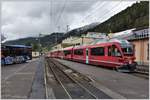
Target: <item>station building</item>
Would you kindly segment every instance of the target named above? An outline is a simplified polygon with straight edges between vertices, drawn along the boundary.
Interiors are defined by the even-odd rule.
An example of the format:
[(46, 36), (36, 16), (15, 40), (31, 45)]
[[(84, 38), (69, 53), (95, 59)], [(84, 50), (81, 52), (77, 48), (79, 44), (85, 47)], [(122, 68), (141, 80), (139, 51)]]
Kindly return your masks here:
[(133, 35), (132, 36), (128, 38), (129, 43), (130, 42), (134, 45), (135, 51), (136, 63), (137, 61), (138, 65), (144, 65), (148, 66), (149, 64), (149, 29), (143, 29), (141, 30), (135, 30), (133, 31)]
[(32, 57), (35, 58), (40, 56), (40, 53), (35, 51), (32, 51)]
[[(62, 41), (62, 43), (56, 45), (52, 48), (53, 50), (57, 49), (61, 50), (60, 49), (71, 46), (81, 45), (85, 45), (90, 44), (94, 41), (101, 36), (103, 36), (104, 33), (90, 32), (86, 33), (88, 34), (84, 34), (80, 37), (74, 36), (69, 37), (66, 39)], [(96, 37), (98, 38), (95, 38)]]
[(90, 32), (89, 32), (85, 33), (87, 34), (82, 34), (82, 36), (80, 37), (73, 36), (66, 39), (62, 41), (61, 46), (62, 44), (62, 48), (70, 46), (81, 45), (85, 45), (90, 44), (96, 40), (97, 39), (103, 36), (105, 36), (105, 33)]

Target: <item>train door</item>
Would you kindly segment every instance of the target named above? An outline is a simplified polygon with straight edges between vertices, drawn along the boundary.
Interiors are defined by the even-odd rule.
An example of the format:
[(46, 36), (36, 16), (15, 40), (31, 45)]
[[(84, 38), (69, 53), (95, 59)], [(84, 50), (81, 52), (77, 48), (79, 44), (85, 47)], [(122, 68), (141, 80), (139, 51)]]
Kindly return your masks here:
[(108, 52), (107, 58), (108, 56), (107, 60), (110, 66), (118, 66), (122, 63), (119, 61), (122, 57), (121, 51), (119, 49), (116, 45), (111, 45), (113, 46), (108, 46), (107, 54)]
[(88, 48), (86, 48), (86, 64), (90, 63), (89, 62), (89, 55)]

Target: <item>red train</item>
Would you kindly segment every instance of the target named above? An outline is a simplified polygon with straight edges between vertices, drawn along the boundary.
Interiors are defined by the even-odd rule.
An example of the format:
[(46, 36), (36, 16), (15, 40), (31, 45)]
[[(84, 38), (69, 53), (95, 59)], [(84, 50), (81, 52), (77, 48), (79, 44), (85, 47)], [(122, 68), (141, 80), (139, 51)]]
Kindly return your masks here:
[(47, 55), (50, 57), (55, 57), (64, 59), (69, 60), (75, 61), (82, 62), (87, 64), (98, 65), (106, 67), (114, 68), (120, 71), (127, 72), (131, 72), (135, 70), (136, 69), (136, 65), (134, 51), (134, 46), (127, 41), (125, 40), (120, 40), (118, 41), (112, 41), (101, 43), (96, 44), (94, 45), (80, 46), (64, 48), (63, 50), (58, 50), (52, 51)]

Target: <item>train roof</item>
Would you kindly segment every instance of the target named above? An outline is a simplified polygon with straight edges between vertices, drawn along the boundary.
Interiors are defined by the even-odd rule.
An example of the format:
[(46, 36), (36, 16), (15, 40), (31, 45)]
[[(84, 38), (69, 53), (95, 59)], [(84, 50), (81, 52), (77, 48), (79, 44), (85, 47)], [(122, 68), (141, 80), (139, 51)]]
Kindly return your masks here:
[(113, 44), (120, 44), (122, 47), (131, 46), (130, 42), (126, 41), (128, 40), (122, 39), (112, 39), (108, 41), (101, 41), (94, 44), (82, 45), (75, 46), (74, 49), (81, 49), (87, 47), (96, 47), (100, 45), (103, 46), (107, 46)]
[(75, 46), (72, 46), (68, 47), (62, 49), (64, 50), (68, 50), (73, 48)]
[(82, 49), (88, 47), (88, 48), (92, 47), (96, 47), (102, 45), (100, 46), (105, 46), (117, 43), (118, 45), (118, 42), (106, 42), (108, 43), (104, 42), (106, 43), (93, 44), (89, 45), (82, 45), (74, 47), (74, 49)]
[[(131, 46), (130, 42), (126, 41), (128, 40), (122, 39), (109, 39), (111, 40), (97, 41), (96, 43), (92, 44), (80, 45), (67, 47), (62, 49), (63, 50), (71, 50), (72, 48), (77, 49), (83, 49), (87, 47), (90, 47), (88, 48), (92, 47), (96, 47), (101, 45), (102, 46), (106, 46), (114, 44), (120, 44), (122, 48), (123, 47)], [(52, 50), (54, 51), (50, 51), (52, 52), (59, 51), (57, 50)]]

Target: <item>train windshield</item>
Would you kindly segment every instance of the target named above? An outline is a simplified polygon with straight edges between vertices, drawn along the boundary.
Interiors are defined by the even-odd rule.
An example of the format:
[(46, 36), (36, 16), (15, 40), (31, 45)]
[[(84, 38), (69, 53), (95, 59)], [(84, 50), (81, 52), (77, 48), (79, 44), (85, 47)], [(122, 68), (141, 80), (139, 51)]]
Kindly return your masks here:
[(125, 56), (133, 56), (134, 52), (133, 49), (133, 45), (129, 42), (127, 40), (123, 39), (121, 40), (120, 38), (119, 43), (120, 41), (122, 51)]
[(129, 56), (133, 56), (133, 46), (126, 46), (128, 47), (123, 47), (122, 50), (124, 54), (125, 55)]

